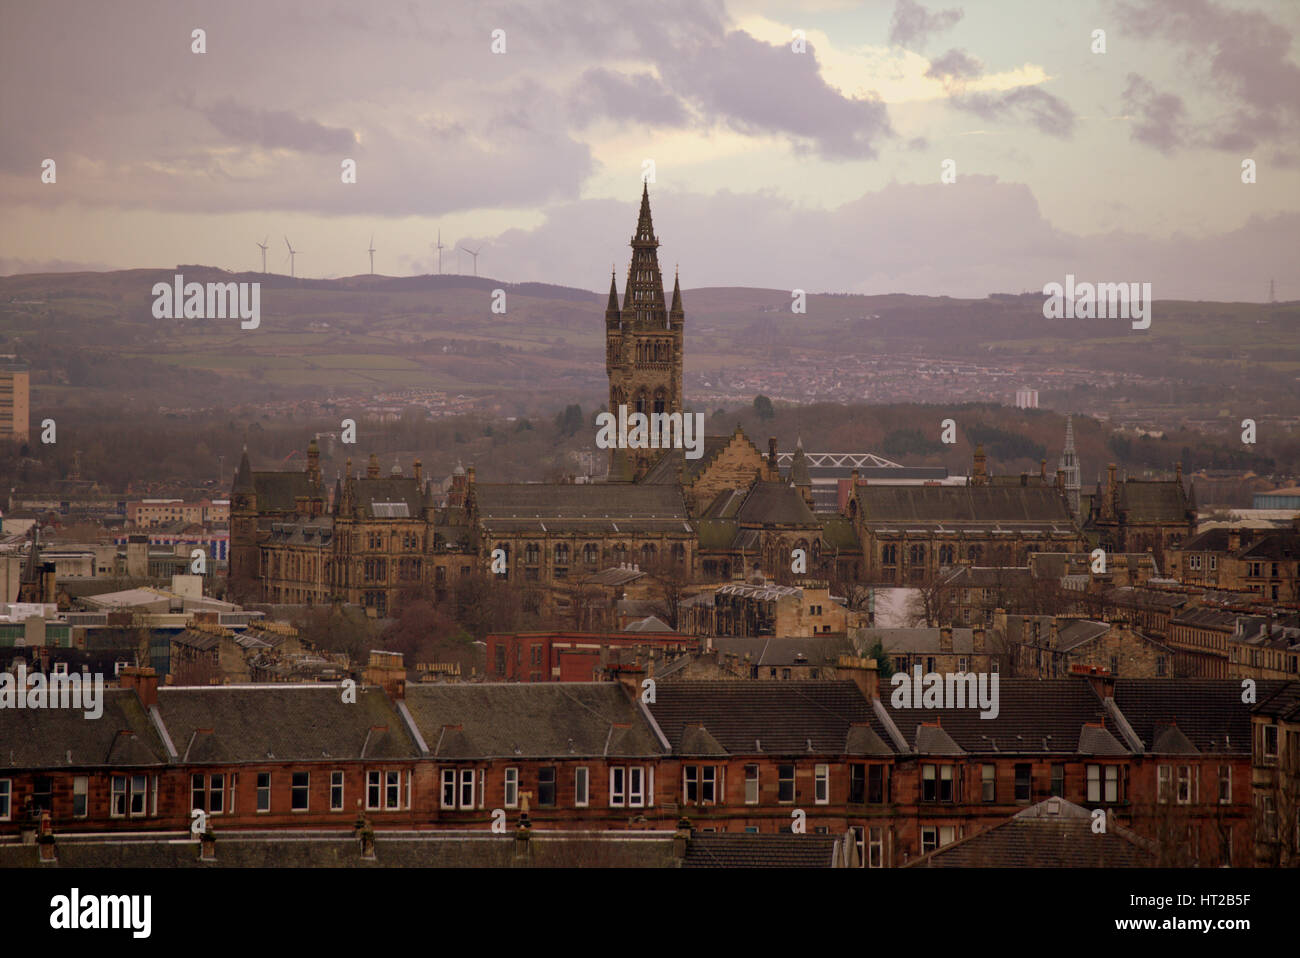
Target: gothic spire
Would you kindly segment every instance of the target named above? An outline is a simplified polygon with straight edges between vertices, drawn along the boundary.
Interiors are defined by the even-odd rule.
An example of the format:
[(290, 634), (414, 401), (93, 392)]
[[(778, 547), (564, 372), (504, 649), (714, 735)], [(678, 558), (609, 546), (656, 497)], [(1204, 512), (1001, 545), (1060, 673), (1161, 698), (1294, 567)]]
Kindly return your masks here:
[(654, 233), (649, 202), (648, 183), (644, 186), (636, 232), (630, 241), (633, 253), (629, 267), (622, 314), (622, 324), (654, 328), (668, 328), (662, 277), (657, 258), (658, 240)]
[(672, 314), (678, 314), (683, 312), (679, 279), (675, 269), (674, 286), (670, 311)]
[(618, 298), (616, 280), (616, 276), (613, 270), (611, 270), (611, 284), (607, 309), (607, 313), (612, 313), (617, 314), (620, 309)]

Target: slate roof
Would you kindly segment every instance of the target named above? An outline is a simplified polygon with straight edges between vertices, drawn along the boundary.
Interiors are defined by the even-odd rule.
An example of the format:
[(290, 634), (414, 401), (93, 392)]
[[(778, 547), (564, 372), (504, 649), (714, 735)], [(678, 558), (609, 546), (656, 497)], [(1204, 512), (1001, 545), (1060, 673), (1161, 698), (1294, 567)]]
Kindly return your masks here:
[[(863, 630), (861, 634), (865, 647), (871, 648), (879, 641), (887, 653), (903, 653), (907, 654), (930, 653), (939, 654), (941, 635), (941, 628), (906, 628), (880, 627)], [(952, 653), (957, 654), (969, 654), (973, 652), (973, 629), (957, 627), (952, 629)]]
[(97, 719), (85, 718), (85, 710), (68, 708), (20, 709), (0, 708), (0, 769), (41, 768), (152, 766), (166, 764), (168, 752), (133, 690), (105, 687), (102, 696), (102, 715)]
[(412, 477), (390, 477), (380, 478), (348, 478), (344, 484), (344, 501), (352, 501), (355, 516), (363, 518), (402, 518), (419, 519), (423, 517), (424, 497), (420, 483)]
[(677, 486), (643, 483), (537, 484), (475, 484), (475, 496), (480, 524), (490, 533), (523, 532), (570, 532), (590, 534), (648, 532), (693, 532), (680, 490)]
[(1119, 485), (1119, 509), (1127, 512), (1128, 523), (1177, 522), (1186, 522), (1189, 503), (1180, 482), (1176, 480), (1155, 480), (1127, 479)]
[(955, 529), (973, 527), (991, 530), (1052, 527), (1062, 533), (1073, 532), (1074, 527), (1064, 500), (1053, 486), (890, 486), (868, 484), (857, 488), (857, 495), (865, 525), (877, 529), (888, 527), (929, 529), (939, 527)]
[(407, 685), (406, 704), (432, 755), (439, 758), (552, 757), (658, 756), (666, 752), (649, 721), (618, 683), (498, 683)]
[(296, 511), (296, 497), (325, 498), (324, 486), (312, 482), (306, 472), (252, 471), (252, 480), (257, 499), (257, 510), (262, 513), (274, 512), (291, 514)]
[(746, 654), (750, 655), (750, 665), (775, 667), (801, 665), (834, 665), (842, 654), (856, 654), (853, 645), (846, 635), (823, 634), (805, 638), (779, 637), (716, 637), (712, 639), (713, 646), (720, 652), (734, 653), (743, 659)]
[(1253, 711), (1258, 714), (1269, 716), (1286, 721), (1296, 722), (1300, 720), (1300, 682), (1287, 682), (1266, 697), (1261, 697), (1259, 702)]
[(741, 524), (754, 524), (811, 527), (818, 527), (818, 521), (806, 504), (797, 488), (782, 482), (758, 481), (753, 483), (735, 517)]
[(905, 867), (1033, 867), (1056, 868), (1117, 867), (1153, 867), (1156, 863), (1156, 856), (1150, 844), (1126, 829), (1108, 821), (1105, 833), (1093, 834), (1090, 811), (1059, 798), (1051, 798), (1020, 811), (1007, 821), (938, 849), (909, 863)]
[(380, 688), (358, 687), (356, 704), (344, 703), (339, 685), (314, 683), (300, 684), (279, 683), (253, 686), (159, 687), (159, 711), (181, 760), (199, 764), (227, 762), (376, 760), (419, 757), (419, 751), (401, 718)]
[[(1199, 752), (1251, 754), (1251, 704), (1242, 703), (1242, 681), (1233, 679), (1121, 679), (1115, 680), (1114, 700), (1149, 752), (1165, 726), (1175, 724)], [(1257, 680), (1257, 701), (1262, 701), (1285, 684), (1278, 680)]]
[(805, 755), (811, 751), (836, 754), (845, 748), (852, 726), (865, 723), (884, 742), (889, 735), (858, 687), (852, 681), (818, 681), (778, 682), (664, 680), (657, 684), (656, 701), (647, 707), (676, 753), (683, 753), (688, 728), (701, 726), (731, 755)]
[(1265, 534), (1251, 543), (1242, 547), (1233, 556), (1242, 559), (1258, 559), (1276, 561), (1292, 560), (1300, 556), (1300, 534), (1292, 531), (1284, 531)]
[(967, 752), (976, 754), (1057, 752), (1075, 754), (1084, 725), (1101, 723), (1113, 728), (1099, 699), (1088, 682), (1077, 677), (1046, 680), (1000, 677), (998, 688), (998, 716), (984, 720), (978, 706), (963, 708), (896, 708), (891, 702), (895, 688), (888, 682), (881, 682), (881, 703), (910, 745), (917, 742), (917, 727), (937, 722), (954, 743)]
[(293, 830), (224, 832), (217, 828), (214, 861), (199, 861), (199, 843), (178, 833), (166, 836), (56, 836), (56, 862), (40, 864), (38, 845), (0, 844), (0, 868), (28, 867), (53, 868), (328, 868), (365, 868), (410, 867), (418, 868), (603, 867), (670, 868), (679, 864), (673, 856), (673, 831), (599, 833), (534, 830), (525, 859), (516, 856), (513, 834), (493, 835), (485, 831), (376, 831), (374, 859), (363, 859), (359, 839), (337, 831)]
[(302, 547), (329, 548), (333, 537), (333, 516), (321, 516), (307, 520), (295, 522), (276, 522), (271, 524), (269, 541), (273, 543)]
[(735, 434), (722, 436), (705, 436), (702, 455), (697, 459), (685, 458), (685, 449), (669, 449), (660, 457), (641, 480), (641, 484), (675, 484), (677, 480), (677, 463), (682, 461), (683, 467), (682, 477), (684, 483), (689, 484), (705, 471), (717, 455), (729, 446)]
[(697, 833), (689, 840), (683, 867), (689, 868), (833, 868), (838, 839), (830, 835)]

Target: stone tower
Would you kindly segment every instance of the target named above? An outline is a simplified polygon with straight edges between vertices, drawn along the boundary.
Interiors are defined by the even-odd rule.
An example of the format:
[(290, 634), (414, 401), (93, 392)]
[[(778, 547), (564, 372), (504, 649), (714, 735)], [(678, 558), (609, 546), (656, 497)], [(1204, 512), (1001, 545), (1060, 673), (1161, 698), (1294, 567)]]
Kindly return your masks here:
[(1066, 496), (1072, 514), (1077, 521), (1082, 521), (1079, 512), (1081, 483), (1080, 468), (1074, 442), (1074, 436), (1071, 417), (1067, 415), (1065, 444), (1061, 457), (1059, 467), (1064, 474)]
[(230, 587), (236, 596), (250, 596), (257, 587), (259, 577), (258, 534), (258, 502), (246, 445), (243, 450), (232, 488), (229, 517), (230, 538), (228, 572)]
[[(647, 184), (644, 188), (636, 231), (631, 240), (632, 255), (621, 309), (618, 302), (616, 279), (612, 274), (606, 319), (607, 372), (609, 377), (609, 410), (617, 416), (620, 404), (628, 406), (628, 413), (684, 413), (682, 398), (683, 338), (684, 315), (679, 284), (676, 275), (671, 305), (666, 308), (663, 281), (657, 257), (658, 240), (653, 231)], [(610, 450), (610, 480), (633, 480), (641, 478), (663, 452), (657, 449)]]

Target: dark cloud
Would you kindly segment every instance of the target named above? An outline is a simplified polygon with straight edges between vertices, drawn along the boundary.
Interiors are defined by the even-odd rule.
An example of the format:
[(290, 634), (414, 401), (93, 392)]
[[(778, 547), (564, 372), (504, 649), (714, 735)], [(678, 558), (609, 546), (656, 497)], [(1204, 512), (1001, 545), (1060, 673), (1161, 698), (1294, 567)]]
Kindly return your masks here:
[(977, 78), (982, 75), (983, 65), (979, 60), (958, 49), (952, 49), (931, 61), (925, 76), (947, 82)]
[(890, 43), (907, 47), (922, 47), (931, 35), (947, 30), (961, 20), (964, 14), (962, 9), (957, 8), (938, 11), (931, 13), (924, 7), (912, 0), (898, 0), (891, 20)]
[(254, 144), (269, 149), (283, 148), (316, 153), (338, 153), (349, 149), (357, 143), (354, 133), (347, 129), (328, 127), (313, 120), (302, 118), (287, 110), (273, 111), (255, 109), (227, 99), (201, 110), (213, 127), (234, 142)]
[(1205, 87), (1231, 100), (1232, 110), (1193, 120), (1194, 128), (1183, 141), (1225, 150), (1249, 149), (1261, 141), (1293, 138), (1300, 129), (1300, 68), (1289, 59), (1293, 35), (1282, 24), (1257, 11), (1232, 9), (1206, 0), (1120, 0), (1114, 4), (1119, 22), (1139, 36), (1158, 39), (1185, 47), (1193, 76), (1200, 65)]
[(1153, 85), (1139, 74), (1129, 73), (1123, 97), (1125, 113), (1135, 116), (1131, 134), (1132, 139), (1153, 147), (1164, 153), (1168, 153), (1185, 141), (1182, 127), (1185, 110), (1181, 98), (1173, 94), (1157, 92)]
[(893, 134), (886, 107), (878, 98), (847, 98), (823, 81), (812, 45), (804, 53), (794, 53), (788, 44), (772, 45), (756, 39), (744, 31), (732, 31), (717, 43), (697, 42), (660, 59), (658, 66), (668, 86), (695, 105), (703, 116), (749, 134), (782, 134), (793, 138), (797, 149), (810, 149), (829, 159), (874, 158), (877, 154), (876, 142)]
[(1073, 134), (1076, 115), (1073, 109), (1061, 99), (1037, 87), (1023, 86), (1001, 93), (976, 92), (950, 96), (949, 103), (955, 108), (972, 113), (986, 120), (998, 120), (1013, 119), (1028, 123), (1043, 133), (1067, 139)]
[(679, 99), (665, 88), (656, 77), (648, 73), (628, 75), (597, 67), (585, 72), (569, 93), (570, 114), (577, 126), (581, 127), (598, 118), (607, 118), (646, 125), (675, 127), (684, 125), (689, 119), (689, 113)]

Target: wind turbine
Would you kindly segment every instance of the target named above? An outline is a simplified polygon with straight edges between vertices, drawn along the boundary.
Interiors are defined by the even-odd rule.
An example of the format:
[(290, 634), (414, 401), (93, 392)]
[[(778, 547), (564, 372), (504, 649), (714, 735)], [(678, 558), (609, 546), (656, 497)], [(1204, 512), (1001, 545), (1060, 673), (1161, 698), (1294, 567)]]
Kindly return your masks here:
[(376, 251), (373, 245), (373, 234), (372, 234), (368, 251), (370, 258), (370, 273), (373, 277), (374, 272), (373, 265), (373, 256)]
[(268, 248), (269, 234), (263, 242), (256, 244), (261, 250), (262, 255), (263, 271), (264, 275), (267, 272), (266, 267), (266, 255)]
[(289, 242), (286, 234), (285, 239), (286, 245), (288, 248), (291, 267), (291, 279), (294, 275), (294, 258), (297, 251), (295, 251)]
[(473, 260), (474, 276), (477, 276), (477, 257), (482, 249), (474, 250), (462, 245), (461, 248), (472, 256)]
[(440, 234), (440, 230), (439, 228), (436, 245), (438, 264), (438, 272), (440, 276), (442, 272), (441, 261), (441, 251), (446, 247), (441, 243)]

